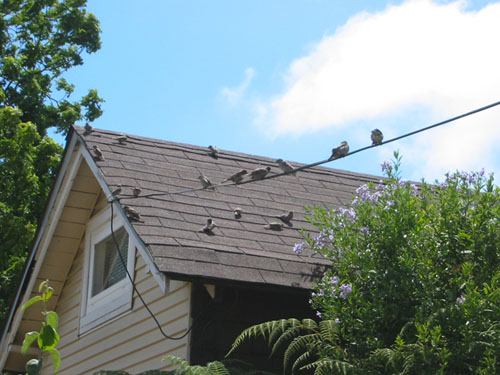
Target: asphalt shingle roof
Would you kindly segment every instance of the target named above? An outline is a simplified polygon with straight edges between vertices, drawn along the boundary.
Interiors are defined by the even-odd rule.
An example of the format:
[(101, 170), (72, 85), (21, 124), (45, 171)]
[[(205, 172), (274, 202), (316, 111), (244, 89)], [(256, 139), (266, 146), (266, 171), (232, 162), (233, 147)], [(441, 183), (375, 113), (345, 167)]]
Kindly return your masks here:
[[(139, 198), (121, 200), (122, 207), (128, 205), (139, 212), (143, 222), (132, 222), (133, 226), (150, 251), (160, 271), (172, 276), (197, 277), (306, 288), (310, 288), (328, 264), (326, 260), (307, 251), (297, 256), (293, 251), (294, 244), (305, 241), (300, 229), (317, 232), (316, 228), (306, 221), (304, 206), (322, 205), (329, 208), (349, 205), (356, 188), (369, 181), (378, 181), (377, 177), (322, 167), (316, 167), (298, 172), (296, 176), (291, 175), (234, 186), (219, 187), (216, 192), (208, 190), (143, 197), (148, 194), (174, 192), (201, 187), (198, 176), (205, 175), (215, 184), (243, 168), (250, 171), (256, 168), (270, 166), (272, 174), (281, 173), (274, 159), (221, 150), (218, 159), (209, 157), (208, 148), (129, 135), (125, 144), (120, 144), (116, 139), (119, 133), (97, 129), (87, 134), (82, 127), (74, 126), (76, 132), (93, 155), (93, 146), (97, 145), (103, 153), (104, 161), (95, 161), (105, 181), (112, 191), (121, 183), (124, 195), (131, 195), (134, 186), (143, 189)], [(294, 211), (293, 220), (280, 231), (265, 230), (264, 225), (279, 220), (274, 217), (289, 211)], [(211, 235), (200, 231), (210, 216), (218, 224)], [(241, 218), (235, 218), (233, 211), (237, 206), (242, 209)], [(291, 163), (297, 167), (303, 164)]]

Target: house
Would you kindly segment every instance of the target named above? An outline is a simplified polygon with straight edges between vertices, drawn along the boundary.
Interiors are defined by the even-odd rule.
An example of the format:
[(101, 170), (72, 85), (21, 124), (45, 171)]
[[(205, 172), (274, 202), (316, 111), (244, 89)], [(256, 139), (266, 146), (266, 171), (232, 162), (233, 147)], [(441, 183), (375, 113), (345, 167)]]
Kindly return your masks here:
[[(199, 176), (203, 175), (216, 184), (241, 169), (251, 171), (259, 167), (271, 167), (270, 176), (281, 173), (274, 159), (224, 151), (211, 156), (208, 148), (169, 142), (95, 129), (89, 131), (75, 125), (69, 132), (62, 163), (34, 242), (16, 299), (0, 344), (0, 370), (22, 372), (27, 359), (38, 354), (33, 347), (26, 357), (20, 353), (25, 332), (41, 329), (41, 306), (34, 305), (23, 312), (20, 308), (27, 300), (37, 294), (39, 283), (47, 279), (55, 290), (48, 307), (58, 313), (60, 341), (58, 346), (62, 361), (58, 374), (91, 374), (99, 370), (123, 370), (133, 374), (154, 368), (165, 369), (170, 365), (160, 360), (167, 354), (180, 356), (194, 363), (203, 363), (223, 356), (238, 333), (249, 325), (284, 317), (305, 317), (313, 314), (308, 305), (309, 290), (328, 265), (326, 260), (307, 252), (294, 254), (293, 246), (304, 241), (301, 230), (318, 231), (305, 218), (305, 206), (337, 207), (349, 204), (357, 187), (376, 177), (316, 166), (279, 177), (239, 184), (202, 189)], [(272, 222), (281, 222), (276, 216), (293, 211), (293, 219), (274, 230), (265, 227)], [(44, 361), (43, 374), (53, 373), (51, 359)], [(210, 217), (217, 225), (211, 230), (202, 230)], [(259, 356), (251, 347), (244, 355)], [(113, 197), (112, 192), (121, 186), (121, 191)], [(235, 214), (235, 208), (241, 208), (241, 214)]]

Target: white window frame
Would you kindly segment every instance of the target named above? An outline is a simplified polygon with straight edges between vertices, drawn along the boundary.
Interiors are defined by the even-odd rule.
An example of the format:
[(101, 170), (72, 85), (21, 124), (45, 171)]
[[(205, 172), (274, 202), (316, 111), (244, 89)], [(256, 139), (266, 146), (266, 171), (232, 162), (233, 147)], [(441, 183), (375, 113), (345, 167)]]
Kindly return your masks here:
[[(80, 334), (83, 334), (105, 322), (115, 318), (119, 315), (131, 309), (133, 296), (133, 286), (128, 276), (94, 296), (91, 296), (93, 275), (95, 245), (104, 239), (111, 235), (111, 208), (108, 206), (96, 215), (89, 221), (85, 236), (84, 262), (81, 311), (80, 318)], [(137, 245), (134, 238), (128, 230), (123, 219), (115, 213), (113, 220), (113, 231), (115, 232), (122, 228), (126, 230), (128, 234), (127, 270), (130, 276), (134, 277), (135, 262), (135, 257)]]

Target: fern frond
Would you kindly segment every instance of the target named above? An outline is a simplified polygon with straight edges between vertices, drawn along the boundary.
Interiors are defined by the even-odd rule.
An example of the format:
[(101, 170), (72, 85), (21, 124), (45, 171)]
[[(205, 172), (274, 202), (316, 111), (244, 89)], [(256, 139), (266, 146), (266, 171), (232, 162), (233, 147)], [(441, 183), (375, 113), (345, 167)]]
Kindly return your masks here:
[(230, 375), (230, 371), (226, 368), (224, 364), (218, 361), (214, 361), (207, 364), (208, 374), (213, 375)]
[(275, 326), (273, 326), (273, 329), (269, 336), (269, 346), (275, 347), (275, 343), (281, 338), (284, 333), (290, 329), (297, 329), (302, 327), (301, 322), (297, 319), (291, 318), (289, 319), (284, 319), (277, 321)]
[(285, 351), (283, 358), (283, 367), (286, 371), (293, 358), (299, 357), (305, 352), (310, 352), (309, 347), (311, 343), (320, 343), (321, 339), (320, 335), (316, 333), (314, 333), (307, 335), (299, 336), (293, 339)]
[(302, 367), (301, 369), (305, 370), (309, 370), (315, 368), (314, 375), (348, 375), (354, 367), (353, 365), (347, 362), (339, 360), (335, 360), (327, 358), (322, 358), (308, 365)]
[[(225, 357), (227, 358), (233, 352), (245, 341), (260, 336), (267, 340), (269, 346), (273, 348), (273, 353), (278, 349), (287, 338), (290, 339), (293, 337), (296, 330), (288, 331), (290, 329), (300, 329), (299, 331), (303, 329), (313, 329), (315, 326), (310, 319), (306, 319), (302, 322), (295, 318), (291, 318), (287, 319), (283, 319), (266, 322), (252, 326), (244, 330), (235, 340), (231, 348)], [(281, 342), (276, 346), (278, 339)]]
[(292, 375), (295, 374), (296, 370), (301, 368), (307, 361), (310, 361), (311, 356), (311, 352), (307, 351), (304, 352), (304, 353), (297, 357), (297, 358), (293, 364), (292, 367)]
[(277, 339), (274, 343), (271, 351), (270, 356), (271, 357), (283, 346), (293, 341), (295, 337), (296, 338), (299, 337), (299, 336), (302, 331), (302, 327), (301, 326), (297, 326), (295, 327), (291, 327), (284, 331)]
[(338, 341), (338, 323), (336, 323), (332, 320), (324, 320), (319, 323), (319, 328), (321, 335), (322, 340), (324, 341), (328, 341), (332, 343), (337, 343)]

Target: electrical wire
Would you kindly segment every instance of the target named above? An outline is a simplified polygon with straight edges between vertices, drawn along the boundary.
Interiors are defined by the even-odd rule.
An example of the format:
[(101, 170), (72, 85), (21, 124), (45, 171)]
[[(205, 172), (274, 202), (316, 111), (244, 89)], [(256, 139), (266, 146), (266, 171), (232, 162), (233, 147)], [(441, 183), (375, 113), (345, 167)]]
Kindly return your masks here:
[(496, 102), (448, 119), (434, 124), (402, 135), (382, 142), (378, 144), (374, 144), (354, 150), (339, 158), (335, 159), (330, 158), (298, 167), (286, 172), (265, 176), (264, 178), (256, 180), (252, 179), (247, 180), (236, 183), (234, 182), (230, 183), (218, 184), (207, 187), (192, 188), (173, 192), (162, 192), (146, 194), (138, 196), (132, 195), (120, 195), (119, 200), (127, 199), (146, 198), (170, 195), (179, 195), (204, 190), (211, 190), (220, 187), (232, 186), (239, 185), (272, 179), (286, 175), (291, 174), (340, 159), (372, 148), (381, 146), (431, 129), (486, 110), (496, 106), (500, 105), (500, 101)]
[[(117, 250), (118, 255), (122, 265), (123, 266), (130, 281), (134, 291), (137, 295), (148, 312), (153, 319), (157, 326), (161, 334), (166, 338), (172, 340), (180, 340), (187, 336), (193, 328), (194, 325), (197, 320), (198, 316), (194, 319), (194, 321), (184, 334), (180, 336), (176, 337), (170, 336), (165, 333), (156, 317), (147, 304), (138, 290), (134, 281), (128, 270), (127, 264), (126, 263), (122, 256), (118, 242), (115, 236), (113, 225), (113, 220), (114, 214), (113, 203), (114, 199), (110, 201), (111, 211), (111, 235)], [(199, 314), (201, 314), (201, 310)]]
[[(239, 185), (276, 178), (284, 175), (291, 174), (336, 160), (376, 147), (402, 139), (431, 129), (486, 110), (496, 106), (500, 105), (500, 101), (488, 105), (434, 124), (402, 135), (382, 142), (354, 150), (339, 158), (335, 159), (327, 159), (298, 167), (286, 172), (270, 175), (258, 180), (248, 180), (236, 183), (229, 183), (214, 185), (207, 187), (193, 188), (175, 192), (163, 192), (147, 194), (138, 196), (132, 195), (121, 195), (120, 198), (112, 197), (109, 202), (111, 207), (111, 234), (116, 247), (121, 262), (132, 285), (134, 291), (138, 296), (142, 303), (153, 319), (162, 335), (166, 338), (172, 340), (180, 340), (187, 336), (191, 331), (197, 320), (198, 316), (194, 319), (193, 325), (192, 323), (185, 333), (178, 337), (174, 337), (170, 336), (165, 333), (156, 317), (147, 304), (138, 290), (132, 277), (129, 272), (121, 253), (119, 245), (114, 233), (113, 222), (114, 212), (113, 205), (114, 200), (145, 198), (169, 195), (177, 195), (209, 189), (214, 189), (218, 187)], [(199, 315), (204, 311), (200, 311)]]

